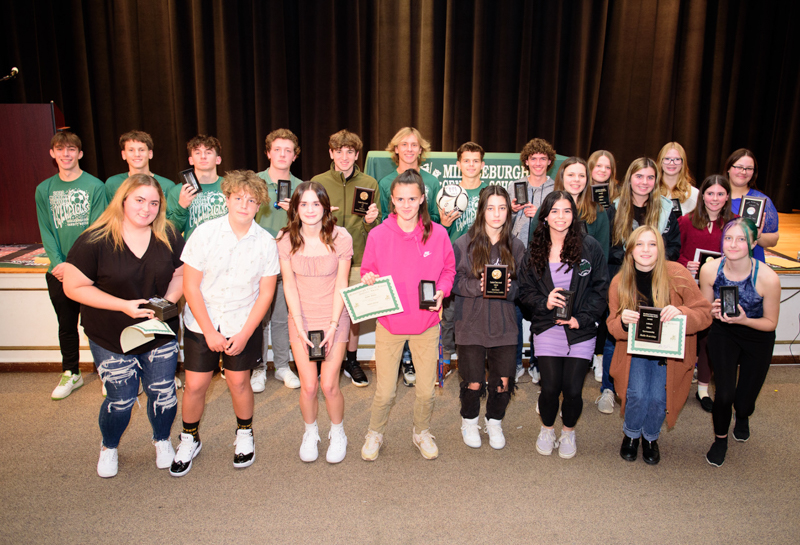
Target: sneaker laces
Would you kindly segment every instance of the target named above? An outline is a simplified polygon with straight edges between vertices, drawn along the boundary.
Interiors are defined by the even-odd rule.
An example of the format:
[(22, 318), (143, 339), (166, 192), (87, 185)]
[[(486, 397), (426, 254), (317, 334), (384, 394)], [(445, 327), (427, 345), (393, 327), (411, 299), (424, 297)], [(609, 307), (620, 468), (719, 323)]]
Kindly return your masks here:
[(601, 393), (601, 395), (597, 397), (596, 401), (595, 402), (596, 405), (605, 397), (609, 398), (609, 400), (612, 405), (612, 407), (615, 406), (614, 394), (609, 390), (608, 392), (605, 391)]
[(431, 447), (435, 444), (434, 441), (435, 437), (430, 432), (428, 428), (417, 434), (420, 444), (425, 444), (426, 447)]
[(382, 444), (382, 436), (380, 433), (370, 430), (365, 437), (368, 449), (373, 449), (377, 446)]
[(318, 430), (307, 430), (304, 434), (302, 442), (302, 448), (307, 448), (312, 447), (315, 443), (320, 441), (320, 436), (319, 438)]
[(175, 459), (186, 462), (191, 459), (191, 454), (194, 447), (195, 440), (193, 436), (189, 434), (185, 434), (181, 433), (181, 441), (176, 452)]
[(492, 433), (502, 433), (502, 428), (500, 424), (492, 423), (487, 420), (485, 424), (484, 432), (488, 434), (492, 435)]
[(153, 441), (156, 450), (158, 455), (169, 452), (169, 447), (170, 445), (169, 440), (163, 440), (159, 441)]
[(67, 383), (73, 380), (73, 378), (77, 375), (69, 375), (69, 376), (64, 372), (59, 383), (59, 387), (67, 385)]

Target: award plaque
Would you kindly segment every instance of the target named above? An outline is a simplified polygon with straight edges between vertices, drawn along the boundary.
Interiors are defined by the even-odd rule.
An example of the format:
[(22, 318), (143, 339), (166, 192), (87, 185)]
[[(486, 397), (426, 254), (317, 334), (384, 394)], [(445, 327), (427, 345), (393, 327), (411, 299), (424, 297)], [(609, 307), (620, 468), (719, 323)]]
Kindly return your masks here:
[(738, 316), (740, 314), (739, 309), (739, 295), (738, 286), (734, 285), (728, 286), (720, 286), (720, 293), (721, 313), (727, 316), (732, 317)]
[(144, 304), (143, 308), (149, 309), (154, 311), (154, 317), (162, 321), (166, 321), (177, 316), (179, 312), (177, 305), (161, 297), (156, 296), (149, 299), (148, 303)]
[(278, 180), (277, 199), (278, 203), (286, 199), (290, 199), (291, 195), (291, 180)]
[(672, 211), (678, 214), (678, 216), (681, 216), (682, 214), (681, 204), (679, 199), (675, 198), (673, 198), (672, 200), (671, 198), (672, 206)]
[(640, 317), (636, 329), (635, 341), (643, 342), (660, 343), (662, 330), (661, 313), (661, 308), (650, 307), (646, 306), (640, 306), (639, 311)]
[(325, 347), (321, 346), (321, 344), (324, 338), (324, 331), (319, 330), (308, 331), (308, 338), (313, 343), (314, 347), (308, 347), (309, 357), (309, 361), (322, 361), (326, 358)]
[(437, 303), (435, 299), (436, 287), (435, 282), (431, 280), (420, 280), (419, 287), (419, 308), (426, 310), (431, 309), (436, 307)]
[(742, 198), (739, 212), (741, 217), (752, 220), (757, 228), (760, 228), (765, 207), (766, 199), (758, 197), (752, 197), (746, 196)]
[(368, 212), (369, 206), (373, 203), (375, 190), (374, 189), (359, 187), (357, 185), (354, 189), (354, 196), (352, 213), (356, 215), (365, 216)]
[(527, 187), (528, 183), (525, 181), (520, 182), (514, 182), (514, 196), (517, 202), (517, 205), (521, 205), (528, 204), (528, 196)]
[(201, 186), (194, 172), (194, 168), (190, 168), (182, 171), (179, 174), (183, 185), (187, 185), (194, 189), (198, 193), (202, 192)]
[(605, 210), (610, 207), (609, 190), (609, 183), (604, 183), (602, 184), (591, 185), (592, 195), (592, 200), (599, 205)]
[(575, 291), (565, 290), (562, 289), (558, 292), (566, 299), (564, 307), (555, 307), (555, 319), (569, 321), (572, 317), (572, 308), (574, 295)]
[(699, 278), (699, 272), (700, 268), (708, 262), (720, 257), (721, 253), (717, 251), (701, 249), (700, 247), (695, 250), (694, 261), (701, 263), (695, 276), (695, 280)]
[(508, 270), (508, 265), (484, 265), (483, 298), (506, 298), (507, 294)]

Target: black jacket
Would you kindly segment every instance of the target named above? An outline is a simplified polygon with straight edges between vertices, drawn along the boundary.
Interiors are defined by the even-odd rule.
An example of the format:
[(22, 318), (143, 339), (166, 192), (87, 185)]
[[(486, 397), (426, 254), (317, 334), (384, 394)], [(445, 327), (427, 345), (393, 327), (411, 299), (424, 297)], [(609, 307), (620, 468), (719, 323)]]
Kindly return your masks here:
[[(603, 251), (598, 242), (591, 237), (585, 235), (582, 245), (581, 261), (572, 270), (572, 276), (569, 289), (575, 292), (572, 309), (579, 326), (578, 330), (565, 327), (568, 343), (572, 345), (597, 337), (597, 323), (602, 319), (607, 303), (607, 295), (609, 283), (607, 267)], [(555, 310), (548, 310), (546, 306), (548, 297), (554, 286), (548, 266), (541, 277), (530, 264), (530, 248), (525, 255), (524, 263), (518, 276), (519, 286), (518, 302), (531, 317), (531, 331), (535, 334), (540, 334), (555, 325)]]

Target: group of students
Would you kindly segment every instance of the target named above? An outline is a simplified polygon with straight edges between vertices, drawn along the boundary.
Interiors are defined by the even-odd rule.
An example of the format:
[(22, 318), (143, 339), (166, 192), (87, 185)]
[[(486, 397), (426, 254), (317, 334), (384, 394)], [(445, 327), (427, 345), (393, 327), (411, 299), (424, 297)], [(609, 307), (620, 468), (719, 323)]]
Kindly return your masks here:
[[(582, 410), (581, 390), (593, 358), (602, 382), (601, 412), (619, 396), (624, 417), (621, 457), (635, 461), (642, 438), (642, 459), (653, 465), (661, 459), (657, 441), (664, 418), (672, 428), (691, 388), (699, 337), (703, 407), (711, 366), (717, 379), (713, 413), (715, 440), (706, 459), (715, 466), (724, 462), (732, 405), (736, 412), (735, 439), (749, 439), (748, 421), (769, 366), (778, 314), (779, 280), (768, 267), (760, 267), (756, 249), (777, 244), (777, 215), (770, 201), (761, 228), (733, 214), (743, 194), (754, 194), (757, 166), (751, 153), (740, 149), (729, 158), (725, 176), (710, 176), (695, 190), (681, 145), (667, 143), (656, 162), (645, 157), (633, 161), (620, 184), (613, 156), (605, 150), (563, 161), (553, 182), (546, 174), (556, 155), (550, 144), (538, 138), (527, 143), (519, 157), (527, 169), (527, 204), (517, 204), (514, 189), (481, 182), (484, 150), (472, 141), (459, 146), (456, 156), (468, 202), (466, 209), (443, 210), (434, 202), (439, 182), (420, 168), (431, 146), (415, 128), (405, 127), (388, 144), (398, 169), (378, 182), (360, 171), (356, 163), (363, 144), (357, 135), (343, 129), (329, 138), (331, 169), (303, 183), (289, 171), (300, 150), (296, 135), (283, 128), (265, 138), (270, 168), (260, 173), (238, 170), (218, 176), (222, 148), (217, 138), (199, 135), (186, 145), (200, 191), (156, 176), (148, 169), (154, 143), (148, 134), (136, 130), (121, 136), (120, 147), (130, 170), (103, 183), (80, 170), (81, 142), (74, 133), (57, 132), (50, 146), (60, 172), (37, 187), (36, 202), (43, 242), (51, 262), (46, 281), (57, 314), (64, 369), (52, 399), (62, 399), (84, 383), (78, 365), (77, 319), (79, 312), (105, 392), (99, 420), (103, 436), (97, 473), (108, 478), (118, 473), (118, 446), (141, 386), (146, 394), (158, 466), (185, 476), (202, 447), (199, 432), (206, 392), (221, 359), (237, 422), (233, 467), (245, 468), (254, 462), (253, 393), (265, 390), (267, 350), (270, 338), (277, 377), (300, 392), (300, 408), (305, 427), (298, 456), (307, 463), (318, 459), (318, 388), (322, 389), (331, 423), (326, 460), (332, 464), (344, 460), (347, 447), (339, 369), (358, 387), (370, 384), (357, 360), (358, 324), (351, 323), (339, 290), (391, 275), (404, 311), (377, 319), (375, 338), (376, 390), (361, 458), (372, 462), (379, 456), (400, 373), (406, 385), (416, 386), (411, 440), (427, 460), (439, 456), (431, 425), (440, 341), (446, 362), (458, 358), (463, 441), (472, 448), (480, 447), (480, 398), (487, 397), (484, 425), (492, 449), (505, 447), (502, 420), (522, 372), (522, 318), (531, 321), (531, 377), (542, 386), (536, 408), (542, 423), (535, 450), (571, 459), (577, 452), (575, 428)], [(687, 319), (686, 357), (681, 360), (627, 355), (628, 325), (637, 322), (642, 305), (660, 307), (662, 322), (683, 314)], [(119, 342), (124, 328), (156, 316), (145, 304), (154, 297), (185, 303), (181, 326), (177, 317), (165, 321), (176, 336), (161, 336), (125, 353)], [(185, 374), (180, 442), (175, 451), (169, 433), (177, 411), (176, 369), (182, 329)], [(485, 265), (507, 266), (506, 297), (484, 297)], [(720, 312), (719, 286), (739, 285), (741, 308), (737, 317)], [(373, 189), (376, 197), (365, 213), (352, 210), (356, 188)], [(591, 185), (606, 182), (613, 202), (606, 210), (592, 199)], [(702, 266), (693, 260), (693, 248), (720, 249), (722, 257)], [(420, 281), (435, 282), (434, 304), (419, 304)], [(310, 359), (311, 332), (320, 332), (323, 361)], [(280, 199), (278, 180), (291, 180), (291, 197)], [(554, 425), (560, 412), (563, 427), (557, 440)], [(288, 368), (291, 350), (299, 377)]]

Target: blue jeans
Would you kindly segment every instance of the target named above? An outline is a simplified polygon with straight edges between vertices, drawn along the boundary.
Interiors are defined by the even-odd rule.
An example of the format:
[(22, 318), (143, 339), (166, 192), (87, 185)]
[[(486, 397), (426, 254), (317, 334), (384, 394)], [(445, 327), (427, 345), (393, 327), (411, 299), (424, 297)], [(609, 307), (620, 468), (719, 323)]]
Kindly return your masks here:
[(139, 355), (125, 355), (111, 352), (89, 340), (91, 351), (101, 379), (106, 386), (107, 396), (102, 405), (99, 416), (99, 424), (103, 438), (103, 445), (108, 448), (117, 448), (121, 437), (129, 422), (132, 409), (137, 400), (140, 377), (148, 399), (147, 404), (147, 412), (153, 431), (153, 440), (158, 441), (169, 439), (171, 427), (177, 412), (178, 401), (175, 390), (175, 373), (177, 361), (178, 345), (174, 340), (162, 346)]
[(625, 415), (623, 429), (626, 436), (635, 439), (642, 436), (648, 441), (654, 441), (658, 439), (666, 413), (666, 381), (667, 369), (666, 365), (659, 365), (661, 359), (638, 356), (633, 356), (631, 361), (626, 399)]
[(602, 361), (603, 368), (601, 386), (601, 392), (606, 389), (610, 389), (612, 392), (616, 392), (610, 374), (610, 365), (614, 355), (616, 340), (610, 333), (606, 339), (603, 349), (603, 363)]

